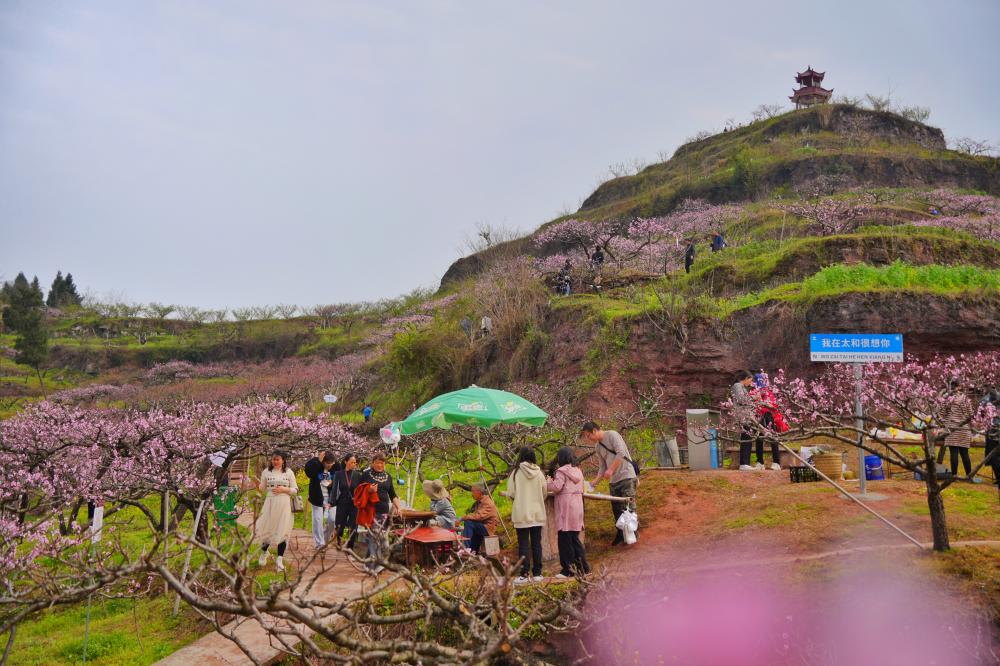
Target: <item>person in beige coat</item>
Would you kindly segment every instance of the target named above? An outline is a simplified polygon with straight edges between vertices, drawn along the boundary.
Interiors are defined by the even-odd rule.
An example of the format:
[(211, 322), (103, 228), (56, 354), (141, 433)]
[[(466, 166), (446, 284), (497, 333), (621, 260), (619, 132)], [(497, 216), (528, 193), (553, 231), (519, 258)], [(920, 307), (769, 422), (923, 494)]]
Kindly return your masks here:
[(276, 569), (280, 571), (284, 570), (283, 557), (293, 526), (292, 495), (299, 494), (295, 475), (287, 466), (287, 454), (277, 450), (272, 454), (270, 466), (261, 475), (258, 488), (261, 492), (265, 492), (265, 499), (259, 516), (255, 524), (255, 539), (263, 546), (259, 561), (260, 566), (267, 564), (269, 544), (277, 543)]
[(518, 553), (521, 560), (521, 575), (513, 582), (521, 584), (529, 582), (529, 570), (534, 581), (538, 582), (542, 581), (542, 531), (546, 521), (545, 502), (547, 487), (545, 475), (539, 467), (534, 450), (530, 447), (522, 447), (519, 454), (518, 463), (508, 479), (506, 495), (512, 500), (511, 520), (516, 530), (518, 545)]

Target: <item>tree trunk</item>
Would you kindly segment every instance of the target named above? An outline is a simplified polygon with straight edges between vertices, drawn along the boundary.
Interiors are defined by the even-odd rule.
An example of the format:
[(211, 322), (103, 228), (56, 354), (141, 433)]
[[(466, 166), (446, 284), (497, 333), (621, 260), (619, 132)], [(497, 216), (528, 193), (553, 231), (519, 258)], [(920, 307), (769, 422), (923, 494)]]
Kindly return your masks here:
[(43, 398), (47, 400), (47, 395), (45, 390), (42, 372), (41, 372), (40, 368), (36, 368), (36, 372), (39, 380), (41, 390), (43, 394)]
[(928, 505), (930, 514), (933, 538), (933, 549), (940, 552), (949, 550), (950, 546), (946, 523), (945, 510), (937, 477), (935, 457), (931, 446), (925, 446), (925, 461), (926, 467), (925, 482), (927, 490)]
[(950, 547), (949, 538), (947, 529), (944, 504), (939, 489), (932, 490), (928, 483), (928, 504), (930, 512), (931, 522), (933, 537), (933, 547), (935, 551), (947, 551)]

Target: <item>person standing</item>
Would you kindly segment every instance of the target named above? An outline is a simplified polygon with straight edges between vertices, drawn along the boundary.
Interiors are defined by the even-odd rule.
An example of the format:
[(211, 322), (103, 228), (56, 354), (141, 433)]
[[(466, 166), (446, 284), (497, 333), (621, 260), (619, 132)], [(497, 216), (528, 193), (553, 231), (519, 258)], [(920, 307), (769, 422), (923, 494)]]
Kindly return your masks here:
[(974, 410), (970, 398), (953, 382), (949, 387), (953, 392), (951, 396), (944, 398), (949, 401), (944, 407), (941, 419), (941, 424), (945, 430), (944, 445), (948, 447), (950, 455), (950, 465), (953, 476), (958, 476), (958, 460), (960, 456), (966, 477), (971, 476), (971, 463), (969, 452), (972, 438), (971, 423), (974, 414)]
[(558, 450), (556, 458), (556, 468), (547, 484), (547, 491), (555, 496), (555, 516), (561, 572), (555, 577), (565, 578), (577, 575), (582, 576), (590, 572), (584, 547), (580, 539), (580, 534), (584, 527), (584, 475), (576, 465), (575, 455), (570, 447), (563, 447)]
[(347, 547), (353, 550), (357, 528), (357, 508), (354, 503), (354, 492), (361, 481), (361, 474), (357, 467), (357, 457), (353, 454), (347, 454), (343, 461), (342, 468), (335, 473), (330, 495), (330, 502), (335, 510), (335, 530), (337, 546), (341, 546), (345, 528), (349, 533)]
[(546, 521), (545, 500), (547, 493), (545, 477), (538, 465), (535, 451), (530, 447), (525, 446), (520, 449), (518, 461), (508, 479), (506, 495), (512, 500), (511, 520), (515, 528), (518, 542), (518, 553), (521, 563), (520, 575), (513, 583), (524, 584), (533, 579), (536, 583), (542, 581), (542, 531)]
[(1000, 486), (1000, 391), (991, 387), (981, 401), (981, 405), (992, 405), (994, 412), (990, 426), (985, 435), (985, 446), (984, 457), (989, 457), (989, 463), (992, 469), (995, 484)]
[[(753, 386), (749, 391), (751, 400), (756, 406), (756, 417), (761, 429), (756, 440), (756, 447), (759, 465), (763, 467), (763, 442), (765, 438), (765, 433), (783, 433), (790, 430), (783, 415), (778, 408), (776, 397), (770, 387), (767, 374), (763, 370), (753, 376)], [(776, 437), (769, 437), (772, 455), (772, 462), (769, 468), (773, 471), (780, 471), (780, 448)]]
[(423, 480), (422, 487), (425, 493), (430, 499), (430, 509), (437, 515), (429, 523), (450, 530), (454, 528), (457, 521), (457, 515), (450, 499), (450, 494), (440, 479), (433, 480)]
[(696, 252), (695, 242), (692, 240), (688, 245), (685, 251), (684, 258), (684, 264), (686, 273), (690, 273), (690, 270), (695, 258)]
[(499, 514), (496, 506), (483, 484), (477, 483), (471, 485), (470, 489), (474, 502), (468, 513), (462, 518), (463, 528), (463, 537), (468, 543), (471, 550), (476, 553), (480, 553), (484, 539), (488, 536), (494, 536), (499, 522)]
[(261, 543), (262, 549), (258, 564), (263, 567), (267, 564), (269, 546), (273, 543), (277, 544), (276, 567), (278, 571), (284, 571), (283, 557), (293, 525), (292, 496), (299, 492), (294, 473), (287, 466), (287, 454), (281, 451), (275, 451), (271, 457), (270, 465), (261, 475), (258, 488), (261, 492), (265, 492), (265, 499), (254, 529), (255, 538)]
[(378, 563), (384, 556), (386, 541), (384, 531), (387, 525), (390, 510), (399, 511), (400, 503), (395, 491), (395, 482), (391, 476), (386, 470), (386, 456), (382, 453), (376, 453), (372, 460), (371, 467), (362, 474), (361, 483), (368, 483), (377, 486), (378, 501), (374, 508), (374, 521), (368, 532), (368, 548), (367, 552), (369, 560), (367, 567), (370, 573), (376, 574), (383, 568)]
[(312, 522), (312, 532), (316, 548), (323, 547), (334, 527), (335, 521), (335, 508), (330, 501), (330, 492), (334, 475), (336, 471), (336, 460), (334, 454), (329, 451), (321, 451), (314, 457), (307, 461), (304, 467), (304, 471), (309, 481), (308, 495), (311, 508)]
[(491, 317), (485, 314), (481, 319), (480, 325), (480, 329), (481, 337), (485, 337), (489, 336), (492, 332), (493, 327), (493, 323)]
[(605, 259), (605, 256), (600, 246), (595, 246), (595, 250), (591, 257), (593, 268), (596, 273), (601, 273)]
[(373, 409), (370, 405), (366, 405), (362, 411), (363, 418), (365, 423), (370, 422), (373, 414)]
[[(740, 424), (739, 471), (765, 470), (763, 462), (763, 438), (760, 433), (761, 425), (757, 417), (757, 406), (753, 396), (750, 392), (754, 385), (753, 375), (744, 369), (736, 374), (736, 380), (730, 388), (731, 399), (734, 415)], [(772, 442), (772, 456), (778, 456), (772, 464), (771, 469), (780, 470), (778, 446), (776, 440)], [(755, 441), (758, 462), (754, 465), (750, 464)]]
[(603, 479), (608, 479), (611, 496), (628, 498), (627, 502), (610, 502), (616, 527), (616, 535), (611, 545), (616, 546), (624, 542), (624, 533), (617, 526), (618, 519), (626, 508), (634, 512), (636, 508), (636, 500), (638, 479), (635, 468), (625, 441), (619, 433), (613, 430), (603, 431), (594, 421), (589, 421), (581, 428), (584, 439), (595, 446), (595, 451), (599, 464), (598, 472), (593, 482), (595, 486)]

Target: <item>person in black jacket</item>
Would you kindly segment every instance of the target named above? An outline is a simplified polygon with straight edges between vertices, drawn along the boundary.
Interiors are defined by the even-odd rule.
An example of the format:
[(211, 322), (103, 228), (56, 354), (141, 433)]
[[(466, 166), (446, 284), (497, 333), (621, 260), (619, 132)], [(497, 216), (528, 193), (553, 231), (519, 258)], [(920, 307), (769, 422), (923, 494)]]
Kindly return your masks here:
[(354, 492), (361, 481), (361, 474), (357, 467), (357, 457), (352, 454), (347, 454), (343, 460), (341, 469), (334, 474), (334, 481), (330, 493), (330, 503), (335, 509), (335, 533), (338, 549), (341, 545), (345, 528), (349, 531), (348, 548), (353, 548), (357, 526), (357, 509), (354, 504)]
[(314, 457), (307, 461), (304, 467), (304, 471), (309, 480), (308, 498), (311, 506), (312, 520), (312, 531), (315, 544), (317, 548), (322, 548), (326, 543), (329, 534), (333, 529), (335, 521), (335, 509), (329, 501), (329, 494), (332, 484), (337, 460), (331, 451), (321, 451)]

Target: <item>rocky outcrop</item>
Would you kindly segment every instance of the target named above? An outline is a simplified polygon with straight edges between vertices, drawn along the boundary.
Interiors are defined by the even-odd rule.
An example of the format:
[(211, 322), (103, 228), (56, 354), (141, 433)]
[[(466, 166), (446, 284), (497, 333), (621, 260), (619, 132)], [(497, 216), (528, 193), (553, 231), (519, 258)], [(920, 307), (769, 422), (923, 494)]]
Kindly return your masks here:
[[(691, 327), (687, 354), (680, 354), (677, 342), (642, 320), (628, 322), (627, 345), (604, 367), (583, 399), (582, 411), (599, 417), (631, 409), (636, 393), (658, 384), (675, 408), (717, 404), (724, 396), (734, 374), (741, 369), (774, 371), (780, 367), (799, 375), (818, 372), (823, 365), (809, 362), (807, 335), (812, 332), (901, 332), (906, 352), (925, 357), (933, 354), (1000, 350), (1000, 300), (997, 296), (953, 298), (913, 293), (854, 293), (839, 297), (820, 300), (804, 308), (777, 301), (737, 313), (724, 322), (705, 322)], [(549, 381), (579, 380), (587, 371), (587, 361), (599, 329), (562, 314), (550, 333), (551, 343), (538, 366), (538, 376)]]

